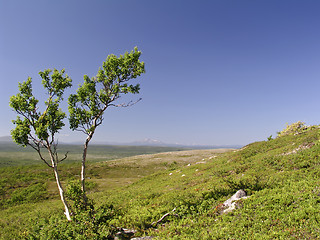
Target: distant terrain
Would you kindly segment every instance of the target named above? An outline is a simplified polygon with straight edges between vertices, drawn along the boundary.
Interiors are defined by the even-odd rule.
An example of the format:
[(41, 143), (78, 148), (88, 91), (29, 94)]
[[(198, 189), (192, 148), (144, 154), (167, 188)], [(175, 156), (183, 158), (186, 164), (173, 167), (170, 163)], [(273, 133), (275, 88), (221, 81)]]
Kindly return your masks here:
[[(96, 215), (101, 219), (94, 224), (104, 223), (98, 227), (100, 232), (95, 232), (91, 229), (99, 225), (87, 225), (91, 222), (66, 222), (51, 170), (41, 165), (26, 165), (2, 167), (0, 173), (1, 198), (0, 203), (0, 217), (1, 239), (41, 239), (89, 239), (92, 234), (107, 234), (109, 239), (113, 239), (116, 233), (128, 228), (132, 237), (148, 236), (160, 239), (319, 239), (320, 233), (320, 137), (319, 126), (305, 126), (298, 124), (289, 126), (273, 139), (252, 143), (240, 149), (187, 150), (130, 156), (120, 159), (94, 162), (92, 159), (88, 166), (88, 184), (89, 196), (107, 215)], [(61, 165), (61, 176), (64, 185), (79, 178), (79, 164), (73, 163)], [(246, 195), (234, 203), (232, 209), (226, 209), (226, 205), (239, 189)]]
[[(107, 145), (101, 145), (91, 144), (88, 149), (88, 161), (91, 162), (107, 161), (131, 156), (164, 152), (187, 150), (189, 148), (177, 147), (153, 146), (127, 146), (123, 145), (119, 146)], [(9, 166), (29, 165), (36, 164), (42, 164), (42, 163), (37, 153), (30, 147), (24, 148), (13, 143), (9, 141), (0, 141), (0, 167)], [(59, 153), (61, 153), (61, 156), (68, 152), (68, 157), (63, 163), (71, 163), (76, 162), (81, 160), (83, 148), (82, 145), (66, 144), (59, 144)], [(45, 153), (45, 149), (42, 151)]]
[[(201, 145), (191, 146), (168, 144), (154, 140), (148, 139), (144, 140), (120, 145), (112, 145), (105, 143), (94, 144), (89, 145), (88, 152), (88, 160), (92, 162), (107, 161), (131, 156), (164, 152), (169, 152), (186, 150), (197, 149), (207, 149), (230, 148), (238, 148), (241, 146), (203, 146)], [(0, 167), (9, 166), (14, 166), (30, 164), (41, 164), (41, 160), (39, 158), (37, 153), (30, 147), (22, 148), (24, 147), (19, 146), (13, 142), (10, 136), (3, 137), (0, 137)], [(65, 163), (71, 163), (80, 160), (82, 156), (83, 146), (81, 143), (60, 143), (58, 149), (62, 156), (68, 152), (68, 157)]]
[[(98, 145), (119, 146), (147, 146), (166, 147), (182, 148), (195, 149), (206, 149), (227, 148), (240, 148), (244, 145), (207, 145), (193, 144), (193, 145), (174, 143), (167, 143), (157, 140), (148, 138), (138, 141), (128, 142), (124, 143), (116, 142), (97, 142), (93, 141), (90, 145)], [(11, 143), (13, 142), (11, 137), (9, 136), (3, 136), (1, 137), (0, 138), (0, 143)], [(83, 142), (71, 142), (69, 143), (60, 143), (63, 145), (83, 145)]]

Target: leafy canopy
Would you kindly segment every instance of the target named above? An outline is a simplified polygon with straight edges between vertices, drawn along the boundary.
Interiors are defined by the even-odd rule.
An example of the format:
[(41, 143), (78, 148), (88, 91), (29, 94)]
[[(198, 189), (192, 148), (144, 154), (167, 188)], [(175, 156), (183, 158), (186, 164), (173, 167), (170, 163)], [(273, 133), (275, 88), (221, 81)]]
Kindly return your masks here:
[(63, 98), (64, 89), (71, 87), (71, 80), (68, 76), (64, 76), (65, 71), (64, 69), (60, 71), (48, 69), (39, 73), (42, 79), (42, 83), (49, 97), (45, 103), (46, 108), (42, 114), (39, 110), (38, 104), (39, 100), (34, 97), (32, 87), (32, 79), (29, 77), (27, 81), (19, 84), (19, 93), (10, 98), (10, 107), (18, 114), (17, 119), (12, 121), (16, 127), (11, 132), (14, 141), (18, 144), (23, 146), (30, 145), (35, 145), (39, 146), (39, 142), (48, 141), (51, 135), (51, 144), (54, 140), (54, 134), (60, 131), (64, 125), (63, 120), (67, 115), (58, 107)]
[(132, 102), (125, 104), (114, 104), (115, 101), (120, 98), (122, 94), (130, 93), (135, 94), (139, 93), (140, 88), (140, 84), (133, 85), (126, 82), (137, 77), (145, 72), (144, 63), (139, 60), (141, 53), (135, 46), (134, 50), (129, 53), (127, 52), (119, 57), (112, 54), (108, 56), (105, 62), (104, 61), (102, 67), (99, 68), (97, 76), (90, 79), (86, 74), (84, 77), (84, 83), (79, 86), (76, 94), (69, 95), (69, 110), (70, 116), (69, 120), (71, 129), (81, 131), (88, 135), (92, 134), (97, 126), (101, 124), (103, 120), (103, 112), (110, 106), (128, 106)]

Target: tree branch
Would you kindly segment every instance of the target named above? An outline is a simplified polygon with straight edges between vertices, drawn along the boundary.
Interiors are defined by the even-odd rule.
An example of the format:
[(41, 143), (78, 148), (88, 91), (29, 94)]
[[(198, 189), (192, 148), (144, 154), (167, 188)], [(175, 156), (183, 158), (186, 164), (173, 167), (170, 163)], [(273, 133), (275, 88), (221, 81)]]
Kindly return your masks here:
[(29, 143), (29, 147), (30, 145), (33, 149), (37, 151), (40, 158), (48, 167), (53, 168), (53, 166), (52, 166), (44, 159), (42, 155), (40, 146), (39, 145), (40, 143), (37, 144), (35, 143), (36, 146), (33, 146), (33, 145)]
[[(151, 225), (156, 225), (160, 223), (168, 216), (173, 214), (173, 213), (176, 209), (175, 207), (172, 211), (165, 214), (157, 221), (152, 223)], [(179, 216), (176, 214), (174, 214), (174, 216)]]
[(66, 155), (60, 160), (59, 161), (57, 157), (57, 163), (59, 163), (65, 160), (66, 159), (69, 152), (68, 151), (64, 154)]
[(141, 98), (138, 99), (138, 100), (134, 102), (132, 101), (131, 101), (127, 103), (117, 104), (118, 105), (114, 104), (110, 104), (109, 106), (120, 107), (129, 107), (137, 103), (143, 99)]
[(78, 128), (73, 130), (80, 132), (82, 132), (87, 135), (88, 135), (88, 133), (83, 126), (80, 127), (84, 129), (80, 129)]

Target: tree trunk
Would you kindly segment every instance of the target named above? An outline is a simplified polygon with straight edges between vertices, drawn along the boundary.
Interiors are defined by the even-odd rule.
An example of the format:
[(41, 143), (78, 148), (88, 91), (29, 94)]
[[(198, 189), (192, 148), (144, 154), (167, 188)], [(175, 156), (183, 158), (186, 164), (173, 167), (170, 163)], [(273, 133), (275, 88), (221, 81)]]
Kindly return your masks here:
[[(73, 220), (71, 219), (69, 207), (64, 195), (64, 191), (60, 181), (59, 173), (58, 172), (57, 163), (54, 158), (54, 156), (51, 150), (50, 145), (48, 148), (48, 150), (50, 157), (52, 166), (54, 171), (55, 177), (59, 192), (61, 200), (64, 206), (65, 210), (65, 212), (64, 212), (66, 216), (68, 221), (69, 221)], [(49, 145), (48, 142), (46, 143)]]
[(88, 145), (92, 137), (93, 133), (92, 134), (90, 133), (88, 137), (86, 139), (84, 146), (82, 161), (81, 174), (81, 189), (84, 195), (86, 201), (85, 184), (85, 174), (86, 164), (86, 160)]
[(71, 218), (68, 204), (65, 198), (64, 193), (60, 180), (58, 171), (57, 166), (58, 165), (54, 165), (54, 170), (56, 181), (59, 191), (59, 193), (65, 209), (65, 214), (69, 222), (70, 220), (71, 222)]
[(81, 189), (84, 194), (85, 194), (85, 171), (86, 167), (85, 165), (87, 152), (88, 142), (87, 139), (84, 145), (83, 156), (82, 160), (81, 173)]

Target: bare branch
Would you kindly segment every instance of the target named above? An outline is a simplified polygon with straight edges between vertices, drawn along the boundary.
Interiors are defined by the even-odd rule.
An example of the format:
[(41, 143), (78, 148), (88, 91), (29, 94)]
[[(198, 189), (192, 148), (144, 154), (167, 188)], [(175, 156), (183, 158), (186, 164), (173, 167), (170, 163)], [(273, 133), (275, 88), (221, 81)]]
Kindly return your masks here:
[(179, 215), (175, 214), (172, 213), (177, 209), (175, 207), (172, 211), (165, 214), (157, 221), (152, 223), (151, 225), (156, 225), (160, 223), (168, 216), (174, 214), (172, 215), (177, 216)]
[(143, 99), (141, 98), (139, 98), (139, 99), (135, 101), (136, 102), (131, 101), (127, 103), (117, 104), (118, 105), (114, 104), (110, 104), (109, 106), (120, 107), (129, 107), (137, 103)]
[(80, 127), (84, 129), (77, 129), (79, 128), (73, 130), (76, 130), (74, 131), (82, 132), (87, 135), (88, 135), (88, 133), (83, 126)]
[(69, 152), (66, 152), (64, 157), (60, 160), (59, 161), (57, 156), (57, 163), (59, 163), (65, 160), (68, 156), (67, 156)]
[(40, 146), (38, 145), (40, 144), (35, 144), (35, 146), (29, 143), (29, 147), (30, 146), (35, 150), (37, 151), (40, 158), (48, 167), (52, 168), (54, 167), (50, 165), (45, 159), (42, 155)]

